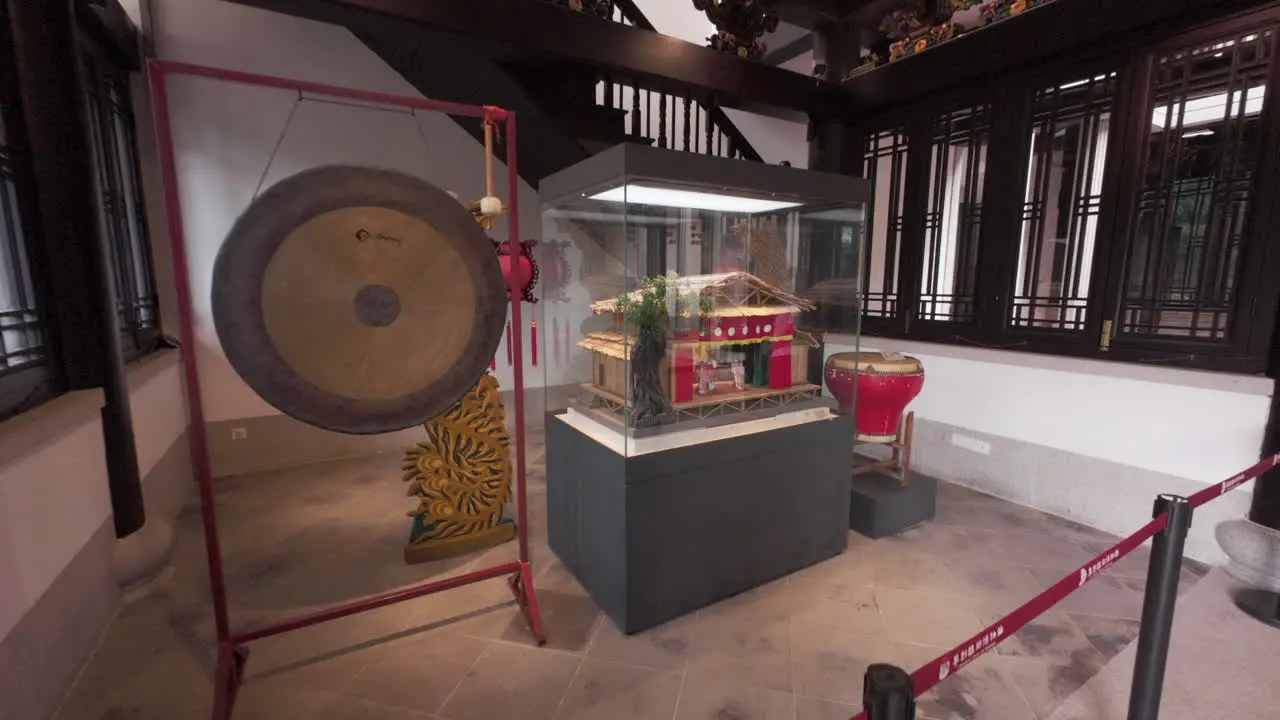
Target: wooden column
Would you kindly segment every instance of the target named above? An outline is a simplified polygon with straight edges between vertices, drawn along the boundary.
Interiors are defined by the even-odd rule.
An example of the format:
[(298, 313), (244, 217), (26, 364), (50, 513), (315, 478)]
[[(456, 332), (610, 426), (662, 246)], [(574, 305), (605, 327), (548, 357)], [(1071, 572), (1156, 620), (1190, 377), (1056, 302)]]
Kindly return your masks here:
[(69, 389), (101, 387), (106, 400), (101, 411), (109, 489), (117, 538), (124, 538), (142, 527), (146, 518), (135, 447), (128, 386), (124, 370), (108, 239), (100, 232), (97, 178), (88, 112), (80, 76), (78, 45), (80, 33), (70, 0), (8, 0), (17, 64), (17, 75), (34, 174), (41, 235), (49, 257), (59, 268), (50, 275), (52, 340), (64, 362)]

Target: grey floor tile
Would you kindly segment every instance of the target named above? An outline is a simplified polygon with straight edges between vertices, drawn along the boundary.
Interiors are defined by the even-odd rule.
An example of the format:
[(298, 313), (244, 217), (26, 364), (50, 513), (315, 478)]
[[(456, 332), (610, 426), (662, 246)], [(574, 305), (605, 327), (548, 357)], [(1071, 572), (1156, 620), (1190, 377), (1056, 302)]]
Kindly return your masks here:
[(556, 720), (669, 720), (675, 711), (682, 678), (680, 673), (587, 658), (581, 665), (555, 716)]
[(1108, 660), (1115, 656), (1137, 638), (1139, 630), (1139, 622), (1134, 620), (1110, 618), (1082, 615), (1074, 615), (1072, 619), (1092, 645), (1096, 649)]
[[(544, 451), (539, 432), (531, 429), (529, 514), (535, 581), (550, 644), (536, 647), (503, 579), (490, 580), (254, 643), (236, 719), (286, 717), (460, 720), (566, 718), (744, 718), (812, 720), (846, 719), (858, 710), (865, 666), (886, 661), (912, 671), (1039, 592), (1077, 561), (1115, 541), (1109, 535), (954, 485), (940, 485), (938, 520), (878, 541), (850, 533), (848, 550), (837, 557), (637, 635), (624, 637), (600, 612), (580, 584), (550, 553), (545, 535)], [(409, 526), (398, 458), (388, 455), (218, 481), (218, 504), (236, 627), (287, 617), (330, 603), (518, 559), (515, 542), (454, 560), (409, 566), (400, 559)], [(213, 625), (198, 512), (186, 509), (175, 541), (173, 578), (160, 592), (123, 609), (65, 701), (59, 720), (203, 720), (208, 717), (213, 669)], [(1016, 720), (1052, 706), (1134, 638), (1141, 599), (1143, 560), (1136, 558), (1118, 565), (978, 663), (966, 667), (920, 704), (923, 720), (971, 717)], [(1182, 584), (1189, 588), (1202, 575), (1189, 567)]]
[(1013, 681), (1002, 670), (998, 663), (985, 656), (963, 668), (961, 672), (946, 679), (919, 699), (916, 712), (922, 720), (984, 720), (988, 718), (1003, 720), (1037, 720), (1036, 714), (1020, 694)]
[(508, 720), (519, 717), (523, 720), (551, 720), (559, 707), (581, 662), (581, 658), (570, 654), (544, 651), (502, 643), (493, 643), (472, 666), (437, 715), (448, 720)]
[(790, 693), (747, 684), (733, 679), (694, 671), (686, 677), (674, 720), (793, 720), (795, 699)]
[(806, 697), (796, 697), (796, 720), (848, 720), (863, 710), (861, 705), (846, 704)]
[(1011, 657), (998, 657), (997, 661), (1001, 668), (1016, 686), (1018, 691), (1039, 718), (1047, 718), (1102, 668), (1106, 660), (1096, 649), (1089, 647), (1076, 650), (1066, 661), (1058, 660)]
[(696, 628), (696, 615), (680, 618), (629, 636), (623, 634), (610, 619), (604, 618), (599, 622), (587, 652), (588, 657), (626, 663), (658, 669), (682, 672), (689, 658)]
[(878, 587), (876, 591), (877, 604), (890, 637), (901, 641), (942, 646), (953, 646), (979, 633), (984, 627), (962, 596), (956, 597), (940, 595), (935, 593)]
[(359, 673), (340, 689), (346, 694), (383, 705), (433, 714), (439, 710), (486, 648), (486, 641), (441, 630), (408, 636), (358, 653), (365, 660)]

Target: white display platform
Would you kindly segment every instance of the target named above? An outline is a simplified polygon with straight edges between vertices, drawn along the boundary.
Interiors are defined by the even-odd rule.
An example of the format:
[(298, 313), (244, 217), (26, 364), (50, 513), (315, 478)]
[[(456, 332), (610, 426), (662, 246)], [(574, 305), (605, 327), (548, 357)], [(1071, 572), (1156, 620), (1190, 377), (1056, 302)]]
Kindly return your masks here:
[(631, 457), (715, 441), (739, 437), (809, 423), (834, 419), (839, 417), (826, 407), (810, 408), (737, 423), (672, 431), (639, 438), (628, 438), (624, 432), (603, 423), (587, 414), (570, 407), (562, 416), (561, 420), (619, 455)]

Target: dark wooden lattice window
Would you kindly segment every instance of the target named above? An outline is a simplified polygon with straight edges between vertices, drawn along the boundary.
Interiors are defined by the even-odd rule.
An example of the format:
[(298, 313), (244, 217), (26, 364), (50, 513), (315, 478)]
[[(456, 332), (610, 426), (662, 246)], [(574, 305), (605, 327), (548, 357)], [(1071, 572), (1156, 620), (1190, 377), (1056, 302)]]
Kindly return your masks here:
[(1032, 97), (1030, 152), (1026, 168), (1026, 187), (1021, 216), (1021, 235), (1010, 320), (1012, 326), (1084, 331), (1095, 252), (1099, 241), (1099, 221), (1117, 73), (1111, 71), (1037, 90)]
[(978, 241), (982, 212), (982, 196), (990, 134), (990, 105), (941, 113), (935, 116), (932, 125), (932, 146), (928, 198), (924, 220), (923, 266), (917, 315), (920, 319), (972, 323), (976, 318), (976, 274), (978, 262)]
[(159, 339), (157, 303), (137, 152), (137, 142), (130, 100), (129, 75), (105, 57), (86, 52), (84, 69), (99, 197), (99, 220), (110, 250), (123, 352), (127, 361), (155, 349)]
[(18, 190), (6, 116), (10, 112), (8, 106), (0, 114), (0, 375), (46, 360), (43, 336), (26, 247), (26, 234), (23, 224), (24, 219), (18, 203)]
[(865, 177), (875, 185), (874, 198), (868, 211), (867, 255), (863, 271), (863, 281), (865, 302), (863, 312), (866, 317), (890, 318), (897, 316), (899, 303), (899, 276), (904, 214), (908, 142), (905, 130), (897, 128), (873, 133), (867, 138), (864, 155)]
[(1138, 182), (1135, 214), (1130, 224), (1118, 329), (1119, 335), (1181, 338), (1224, 343), (1229, 342), (1246, 218), (1254, 202), (1275, 200), (1252, 197), (1264, 131), (1261, 118), (1272, 53), (1272, 32), (1255, 31), (1184, 49), (1156, 58), (1152, 77), (1150, 119)]
[(22, 131), (17, 80), (13, 73), (13, 45), (4, 5), (0, 2), (0, 420), (45, 400), (56, 392), (48, 342), (48, 330), (44, 322), (42, 298), (37, 292), (32, 254), (34, 214), (25, 194), (31, 191), (29, 156)]

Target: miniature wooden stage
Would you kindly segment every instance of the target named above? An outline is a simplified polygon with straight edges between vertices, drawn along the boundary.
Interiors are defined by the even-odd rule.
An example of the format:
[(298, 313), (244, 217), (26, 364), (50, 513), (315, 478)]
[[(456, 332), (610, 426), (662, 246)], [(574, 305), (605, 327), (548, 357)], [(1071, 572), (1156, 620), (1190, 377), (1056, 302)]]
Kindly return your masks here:
[[(821, 387), (813, 384), (801, 384), (782, 389), (754, 387), (739, 390), (724, 382), (705, 395), (695, 395), (693, 400), (671, 404), (679, 419), (701, 419), (735, 413), (747, 412), (769, 407), (780, 407), (799, 400), (815, 399), (821, 396)], [(622, 397), (591, 383), (584, 383), (580, 386), (594, 395), (600, 406), (613, 411), (621, 411), (625, 404)]]

